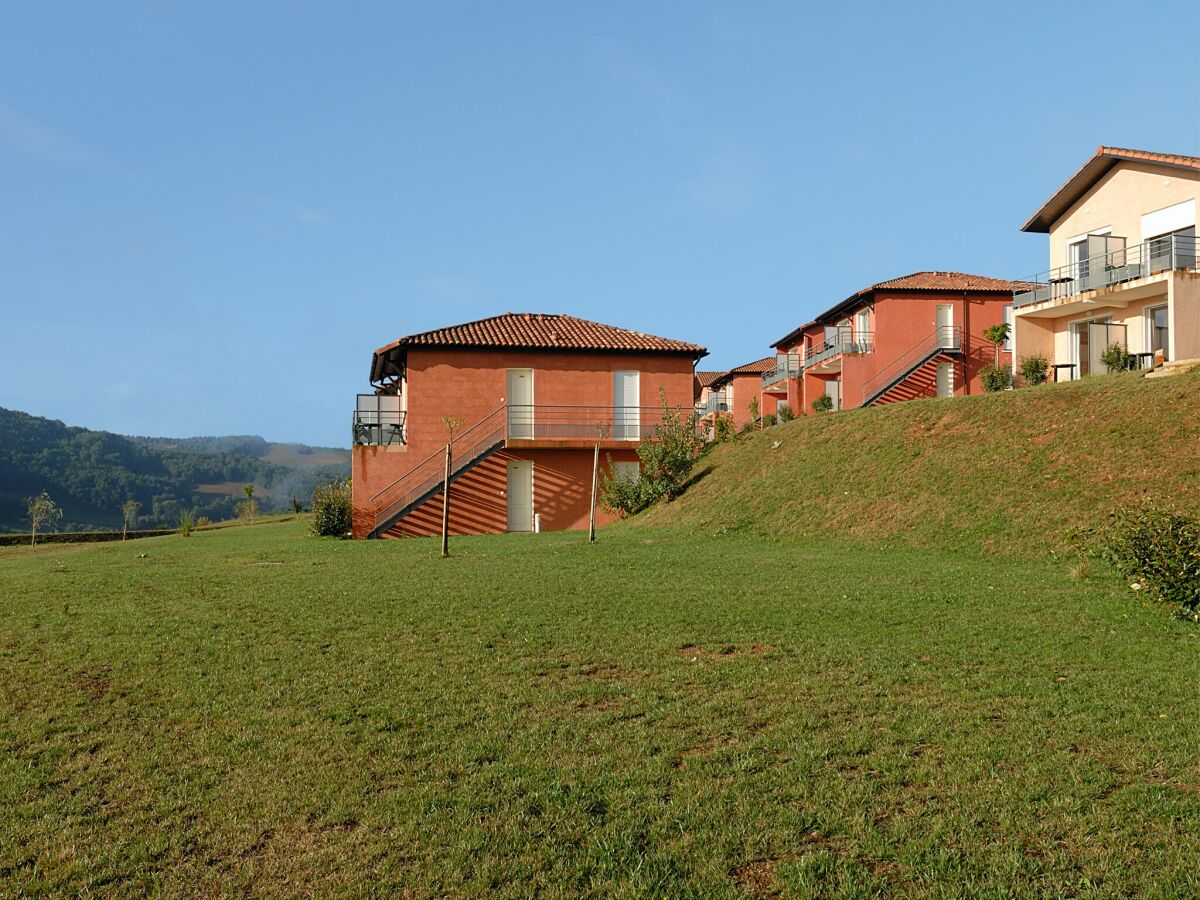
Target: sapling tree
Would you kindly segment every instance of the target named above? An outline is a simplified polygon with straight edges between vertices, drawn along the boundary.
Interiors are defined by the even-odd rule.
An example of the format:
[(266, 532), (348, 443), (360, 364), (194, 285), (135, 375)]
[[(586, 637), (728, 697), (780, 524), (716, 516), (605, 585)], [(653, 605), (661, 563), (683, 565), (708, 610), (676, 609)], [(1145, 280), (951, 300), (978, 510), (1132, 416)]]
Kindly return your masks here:
[(258, 513), (259, 509), (258, 501), (253, 497), (255, 489), (253, 483), (244, 485), (243, 492), (245, 499), (236, 505), (235, 509), (241, 519), (249, 520), (253, 520)]
[(39, 529), (43, 529), (61, 518), (63, 514), (62, 510), (50, 497), (46, 491), (42, 491), (38, 496), (26, 499), (27, 516), (31, 522), (31, 545), (36, 545), (36, 536)]
[(995, 352), (994, 361), (995, 368), (1000, 369), (1000, 356), (1002, 347), (1009, 338), (1011, 333), (1011, 325), (1006, 322), (1001, 322), (984, 329), (983, 335), (989, 342), (993, 343)]
[(122, 540), (125, 540), (130, 523), (135, 521), (136, 517), (141, 505), (139, 502), (133, 499), (129, 499), (123, 504), (121, 508), (123, 519)]

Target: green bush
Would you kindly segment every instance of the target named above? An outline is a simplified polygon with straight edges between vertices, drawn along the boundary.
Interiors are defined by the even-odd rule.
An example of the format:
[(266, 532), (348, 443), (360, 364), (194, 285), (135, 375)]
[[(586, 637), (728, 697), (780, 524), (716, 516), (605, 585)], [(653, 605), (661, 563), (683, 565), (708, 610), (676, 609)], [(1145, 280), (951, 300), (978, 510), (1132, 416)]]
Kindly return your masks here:
[(732, 418), (727, 415), (716, 415), (714, 422), (714, 440), (719, 443), (732, 441), (736, 435), (736, 430)]
[(1029, 385), (1038, 385), (1044, 383), (1048, 380), (1049, 362), (1045, 356), (1036, 354), (1021, 358), (1019, 370), (1024, 381)]
[(193, 513), (189, 510), (184, 510), (180, 513), (178, 531), (181, 536), (188, 537), (193, 529), (194, 525)]
[(1129, 369), (1133, 360), (1132, 355), (1121, 344), (1114, 342), (1102, 353), (1100, 359), (1110, 372), (1119, 372)]
[(775, 425), (777, 420), (775, 414), (771, 413), (766, 413), (761, 420), (764, 428), (770, 427)]
[(778, 405), (777, 410), (777, 418), (780, 423), (784, 423), (793, 420), (794, 416), (789, 406), (787, 403)]
[(832, 411), (833, 407), (833, 398), (826, 394), (822, 394), (814, 399), (811, 405), (814, 412), (818, 413)]
[(352, 495), (350, 479), (345, 479), (320, 486), (314, 491), (312, 507), (313, 512), (312, 529), (314, 533), (321, 536), (344, 537), (351, 531), (352, 511)]
[(1200, 525), (1195, 520), (1154, 504), (1148, 504), (1132, 510), (1125, 510), (1115, 513), (1102, 545), (1103, 554), (1130, 583), (1131, 588), (1141, 595), (1155, 601), (1175, 605), (1181, 617), (1200, 621)]
[(600, 498), (604, 506), (623, 515), (632, 515), (663, 499), (672, 499), (682, 492), (704, 443), (696, 427), (696, 415), (684, 416), (679, 408), (671, 408), (666, 405), (664, 392), (659, 391), (663, 404), (662, 420), (656, 427), (654, 436), (642, 439), (636, 451), (641, 465), (638, 478), (617, 475), (610, 464), (608, 473), (601, 481)]
[(995, 392), (1007, 389), (1011, 382), (1011, 372), (1008, 366), (997, 366), (993, 364), (989, 364), (980, 371), (980, 378), (985, 392)]

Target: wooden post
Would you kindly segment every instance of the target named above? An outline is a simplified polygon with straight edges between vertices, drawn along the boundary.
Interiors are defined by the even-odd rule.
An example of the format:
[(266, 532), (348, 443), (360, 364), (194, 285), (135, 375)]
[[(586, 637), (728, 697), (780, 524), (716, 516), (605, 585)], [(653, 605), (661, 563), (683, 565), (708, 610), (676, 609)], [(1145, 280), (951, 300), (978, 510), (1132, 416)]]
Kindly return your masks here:
[(448, 525), (450, 502), (451, 443), (447, 443), (446, 448), (443, 491), (443, 502), (441, 544), (441, 556), (444, 558), (449, 556), (448, 543)]
[(597, 483), (598, 477), (599, 441), (594, 447), (594, 455), (592, 479), (590, 511), (589, 518), (589, 543), (595, 543), (595, 523), (596, 501)]

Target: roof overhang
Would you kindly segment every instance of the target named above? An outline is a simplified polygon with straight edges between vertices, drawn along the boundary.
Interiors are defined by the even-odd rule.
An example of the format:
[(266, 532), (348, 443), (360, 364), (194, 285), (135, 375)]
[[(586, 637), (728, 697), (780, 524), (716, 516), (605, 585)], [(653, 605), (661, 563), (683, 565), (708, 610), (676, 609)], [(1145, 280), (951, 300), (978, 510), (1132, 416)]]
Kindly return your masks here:
[(1037, 233), (1048, 233), (1055, 222), (1106, 175), (1117, 166), (1124, 162), (1192, 172), (1200, 172), (1200, 159), (1101, 146), (1095, 153), (1021, 228), (1022, 232)]

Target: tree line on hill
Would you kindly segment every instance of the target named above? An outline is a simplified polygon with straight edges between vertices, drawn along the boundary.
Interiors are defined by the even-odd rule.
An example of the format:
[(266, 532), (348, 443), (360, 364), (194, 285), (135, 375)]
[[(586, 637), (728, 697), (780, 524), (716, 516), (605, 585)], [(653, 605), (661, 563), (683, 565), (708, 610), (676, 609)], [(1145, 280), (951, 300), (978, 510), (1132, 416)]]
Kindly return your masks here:
[[(27, 531), (27, 499), (45, 491), (63, 508), (60, 530), (120, 529), (123, 521), (122, 506), (131, 499), (141, 504), (135, 527), (174, 526), (185, 512), (215, 521), (234, 517), (236, 504), (244, 499), (240, 484), (252, 484), (260, 488), (255, 496), (263, 513), (292, 508), (293, 498), (308, 506), (315, 487), (349, 475), (349, 453), (343, 465), (283, 466), (263, 458), (277, 446), (257, 436), (211, 437), (177, 439), (139, 438), (69, 426), (62, 422), (0, 408), (0, 531)], [(235, 485), (225, 492), (197, 491), (198, 485)], [(300, 455), (313, 450), (297, 444), (286, 446)]]

